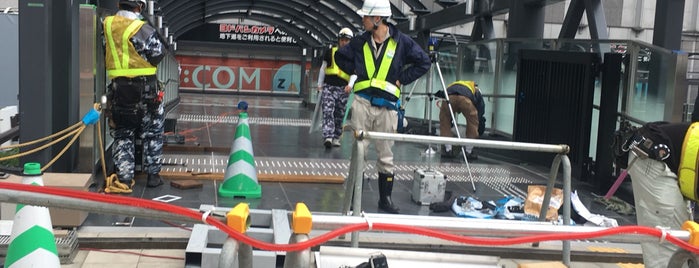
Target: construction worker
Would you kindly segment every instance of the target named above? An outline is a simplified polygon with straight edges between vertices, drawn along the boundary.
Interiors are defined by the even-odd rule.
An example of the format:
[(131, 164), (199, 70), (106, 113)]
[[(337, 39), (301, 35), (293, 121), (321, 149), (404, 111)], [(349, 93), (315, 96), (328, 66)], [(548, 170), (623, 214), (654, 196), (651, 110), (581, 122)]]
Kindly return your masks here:
[[(467, 124), (466, 129), (466, 138), (476, 139), (482, 134), (485, 129), (485, 119), (484, 115), (485, 103), (481, 93), (474, 81), (462, 80), (454, 82), (447, 87), (448, 101), (444, 100), (441, 103), (439, 118), (440, 122), (440, 136), (447, 137), (455, 137), (451, 130), (458, 131), (458, 127), (455, 127), (452, 120), (456, 121), (456, 118), (459, 113), (463, 114), (466, 119)], [(455, 157), (459, 155), (461, 151), (458, 146), (452, 150), (452, 145), (442, 145), (442, 155), (448, 157)], [(465, 146), (465, 150), (468, 160), (476, 160), (477, 156), (473, 151), (473, 146)], [(436, 97), (445, 98), (444, 92), (440, 91), (435, 94)], [(454, 114), (450, 114), (450, 104)]]
[(349, 94), (356, 80), (357, 76), (346, 73), (339, 68), (335, 62), (335, 53), (338, 49), (348, 44), (353, 35), (352, 29), (347, 28), (343, 28), (339, 31), (338, 38), (338, 43), (330, 48), (325, 52), (318, 79), (318, 91), (321, 92), (321, 104), (323, 116), (322, 125), (322, 130), (324, 146), (329, 149), (333, 146), (337, 147), (341, 146), (340, 139), (343, 130), (342, 126), (346, 106)]
[[(391, 15), (391, 8), (389, 0), (365, 0), (361, 9), (356, 12), (363, 17), (362, 22), (366, 32), (353, 38), (348, 45), (339, 49), (335, 56), (338, 66), (347, 73), (355, 73), (358, 77), (353, 89), (356, 96), (351, 106), (352, 110), (351, 123), (355, 130), (360, 130), (395, 133), (397, 128), (400, 86), (411, 83), (427, 72), (431, 64), (429, 57), (418, 44), (387, 21)], [(378, 208), (384, 212), (393, 213), (399, 213), (399, 208), (390, 200), (394, 181), (394, 168), (392, 148), (393, 141), (376, 141), (375, 146), (377, 150), (378, 158), (376, 166), (378, 173), (379, 197)], [(369, 141), (361, 141), (361, 145), (366, 149)]]
[(156, 67), (165, 55), (162, 44), (155, 29), (143, 21), (140, 14), (146, 6), (145, 0), (120, 0), (119, 5), (119, 11), (113, 16), (106, 17), (103, 23), (106, 47), (106, 54), (105, 61), (108, 77), (112, 80), (108, 90), (109, 124), (111, 129), (110, 133), (114, 138), (113, 155), (118, 181), (129, 186), (133, 185), (135, 162), (134, 138), (139, 135), (143, 143), (143, 156), (145, 160), (144, 168), (147, 172), (147, 187), (156, 187), (163, 184), (162, 180), (159, 174), (161, 167), (164, 123), (163, 92), (156, 77)]
[[(637, 224), (650, 227), (668, 228), (674, 230), (681, 230), (682, 224), (691, 219), (689, 207), (684, 196), (696, 201), (696, 183), (697, 150), (699, 146), (699, 123), (680, 123), (652, 122), (644, 125), (623, 145), (624, 150), (629, 151), (628, 172), (632, 180), (633, 193), (636, 210)], [(667, 241), (641, 242), (645, 267), (652, 268), (667, 267), (671, 256), (679, 249)]]

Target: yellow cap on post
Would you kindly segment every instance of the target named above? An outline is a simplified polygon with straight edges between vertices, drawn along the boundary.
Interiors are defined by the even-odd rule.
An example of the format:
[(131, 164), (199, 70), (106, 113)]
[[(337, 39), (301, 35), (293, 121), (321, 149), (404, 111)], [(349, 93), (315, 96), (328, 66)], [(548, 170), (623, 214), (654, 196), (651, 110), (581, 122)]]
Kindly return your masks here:
[(310, 211), (304, 203), (297, 203), (295, 210), (292, 215), (292, 225), (293, 233), (298, 234), (309, 234), (311, 230), (312, 226), (312, 217)]
[(699, 224), (693, 221), (685, 221), (682, 226), (682, 228), (690, 233), (690, 235), (688, 243), (694, 246), (699, 246), (699, 237), (696, 235), (699, 234)]
[(249, 225), (249, 205), (246, 203), (240, 203), (237, 205), (226, 214), (227, 225), (233, 229), (241, 233), (245, 233)]

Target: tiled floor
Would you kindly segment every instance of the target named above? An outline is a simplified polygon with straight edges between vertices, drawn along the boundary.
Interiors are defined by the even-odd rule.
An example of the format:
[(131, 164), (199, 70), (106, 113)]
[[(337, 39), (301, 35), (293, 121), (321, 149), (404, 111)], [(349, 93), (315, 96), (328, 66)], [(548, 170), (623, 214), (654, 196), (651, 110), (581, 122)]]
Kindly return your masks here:
[[(348, 164), (351, 153), (352, 136), (347, 134), (342, 137), (342, 147), (327, 150), (322, 146), (320, 132), (308, 133), (312, 110), (302, 106), (301, 100), (295, 98), (189, 94), (182, 94), (180, 103), (169, 115), (178, 117), (177, 132), (185, 137), (185, 145), (169, 144), (165, 149), (165, 158), (175, 161), (183, 154), (201, 159), (204, 163), (186, 163), (180, 166), (191, 168), (206, 166), (216, 168), (222, 164), (210, 164), (206, 161), (228, 157), (236, 125), (235, 106), (241, 99), (249, 102), (250, 126), (256, 162), (268, 160), (282, 159), (313, 162), (334, 161), (340, 164)], [(431, 158), (424, 156), (426, 145), (398, 142), (393, 149), (397, 166), (397, 182), (394, 188), (393, 199), (400, 206), (402, 214), (419, 215), (453, 216), (451, 212), (436, 213), (412, 201), (410, 197), (412, 172), (415, 168), (431, 166), (454, 175), (449, 177), (447, 188), (453, 195), (472, 195), (483, 200), (494, 200), (506, 195), (526, 196), (527, 184), (545, 184), (549, 167), (541, 167), (519, 163), (507, 163), (485, 156), (470, 164), (477, 191), (473, 192), (462, 160), (441, 159), (438, 154)], [(342, 184), (261, 182), (263, 195), (261, 199), (246, 200), (220, 198), (217, 194), (219, 181), (205, 181), (202, 188), (183, 190), (172, 187), (168, 183), (156, 189), (145, 188), (145, 178), (138, 181), (131, 196), (150, 199), (166, 195), (173, 195), (181, 198), (170, 203), (197, 209), (202, 203), (223, 207), (231, 207), (240, 202), (248, 202), (252, 208), (265, 209), (292, 209), (297, 202), (304, 202), (313, 212), (340, 212), (344, 189)], [(132, 254), (82, 250), (73, 264), (63, 267), (183, 267), (183, 250), (154, 250), (124, 249)], [(87, 219), (83, 226), (108, 226), (123, 225), (125, 229), (131, 226), (172, 227), (169, 223), (147, 219), (92, 213)], [(603, 205), (594, 202), (590, 186), (574, 181), (573, 189), (579, 191), (582, 201), (592, 212), (616, 218), (623, 225), (636, 223), (633, 216), (620, 215), (604, 209)], [(377, 212), (378, 189), (375, 175), (369, 171), (362, 195), (363, 209), (368, 212)], [(517, 260), (504, 260), (503, 267), (516, 267)], [(376, 158), (374, 150), (369, 149), (368, 160), (371, 165)], [(143, 255), (171, 256), (167, 259), (147, 257)], [(572, 267), (619, 267), (615, 266), (576, 266)]]

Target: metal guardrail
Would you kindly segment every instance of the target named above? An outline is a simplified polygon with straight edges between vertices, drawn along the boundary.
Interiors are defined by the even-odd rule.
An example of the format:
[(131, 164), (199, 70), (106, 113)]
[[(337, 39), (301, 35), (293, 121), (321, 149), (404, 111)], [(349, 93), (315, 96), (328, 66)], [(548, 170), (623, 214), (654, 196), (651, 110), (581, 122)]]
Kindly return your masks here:
[[(433, 229), (456, 234), (486, 237), (515, 237), (546, 234), (594, 232), (609, 229), (604, 227), (557, 225), (546, 222), (525, 222), (490, 219), (486, 220), (450, 217), (407, 215), (367, 214), (361, 217), (321, 214), (312, 216), (313, 232), (320, 232), (334, 230), (341, 227), (365, 222), (369, 219), (376, 224), (381, 223), (400, 224)], [(0, 202), (21, 203), (25, 204), (96, 212), (104, 214), (127, 215), (153, 219), (158, 219), (197, 223), (198, 220), (171, 213), (156, 211), (140, 207), (130, 207), (125, 205), (93, 201), (25, 191), (18, 191), (0, 188)], [(229, 244), (225, 249), (225, 254), (218, 249), (209, 248), (210, 243), (222, 245), (228, 237), (223, 232), (208, 225), (196, 224), (189, 241), (197, 243), (188, 244), (188, 254), (200, 252), (198, 261), (204, 262), (203, 254), (208, 254), (205, 261), (212, 267), (216, 264), (242, 261), (249, 266), (251, 260), (258, 260), (260, 265), (275, 253), (268, 254), (255, 259), (255, 253), (241, 248), (242, 244)], [(305, 241), (309, 237), (300, 237), (290, 232), (288, 220), (291, 212), (284, 210), (268, 210), (250, 209), (250, 224), (257, 227), (250, 229), (249, 235), (258, 240), (281, 244)], [(658, 238), (627, 233), (620, 233), (615, 235), (608, 236), (604, 239), (611, 242), (658, 242)], [(304, 252), (286, 252), (290, 267), (313, 267), (307, 257), (309, 248)], [(691, 235), (688, 231), (678, 230), (667, 230), (666, 233), (684, 241), (689, 241)], [(230, 210), (230, 208), (202, 207), (198, 211), (205, 210), (216, 214)], [(544, 146), (538, 149), (551, 150), (555, 147)], [(269, 226), (271, 230), (266, 230), (258, 226)], [(565, 168), (565, 157), (561, 157)], [(463, 144), (459, 142), (450, 144)]]
[[(545, 219), (556, 179), (560, 165), (563, 164), (563, 222), (565, 226), (571, 224), (571, 165), (567, 154), (570, 150), (569, 145), (559, 145), (513, 142), (458, 138), (452, 138), (431, 136), (413, 135), (392, 133), (372, 132), (360, 130), (355, 130), (355, 141), (353, 145), (349, 174), (345, 192), (345, 197), (342, 209), (342, 214), (347, 216), (351, 203), (353, 210), (351, 215), (359, 217), (361, 212), (362, 176), (365, 165), (365, 148), (358, 143), (364, 139), (375, 140), (387, 140), (428, 144), (471, 145), (475, 147), (510, 150), (555, 153), (556, 155), (553, 161), (539, 218), (540, 222)], [(563, 254), (562, 261), (570, 267), (570, 241), (563, 241)], [(354, 231), (351, 238), (353, 247), (358, 247), (359, 233)]]

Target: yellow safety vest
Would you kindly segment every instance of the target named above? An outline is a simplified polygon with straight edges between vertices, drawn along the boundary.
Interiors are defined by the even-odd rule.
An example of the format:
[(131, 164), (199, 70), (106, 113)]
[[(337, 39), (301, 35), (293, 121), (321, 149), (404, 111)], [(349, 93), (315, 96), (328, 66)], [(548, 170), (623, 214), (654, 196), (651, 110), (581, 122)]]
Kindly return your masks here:
[(679, 169), (678, 170), (678, 179), (681, 193), (685, 197), (695, 201), (699, 201), (699, 196), (697, 193), (697, 171), (699, 162), (697, 157), (699, 150), (699, 122), (692, 123), (686, 133), (683, 145)]
[(466, 87), (467, 88), (475, 95), (476, 90), (475, 87), (475, 82), (470, 80), (460, 80), (452, 83), (447, 86), (447, 88), (452, 86), (453, 85), (458, 84)]
[(363, 47), (364, 63), (367, 75), (371, 79), (357, 82), (354, 86), (354, 93), (371, 87), (382, 90), (398, 98), (400, 97), (400, 88), (392, 83), (385, 81), (390, 67), (396, 51), (397, 43), (390, 37), (386, 46), (386, 50), (382, 58), (378, 72), (376, 72), (374, 58), (370, 47), (367, 41)]
[(156, 75), (157, 68), (141, 57), (136, 51), (130, 40), (145, 23), (139, 20), (133, 20), (119, 16), (108, 16), (104, 22), (104, 29), (106, 37), (106, 58), (105, 62), (108, 75), (110, 79), (118, 77), (129, 77), (131, 78), (139, 76)]
[(337, 65), (335, 61), (334, 56), (336, 52), (339, 49), (335, 46), (334, 45), (331, 49), (331, 60), (330, 65), (326, 67), (325, 72), (328, 75), (334, 75), (339, 77), (346, 81), (349, 81), (350, 75), (341, 70)]

